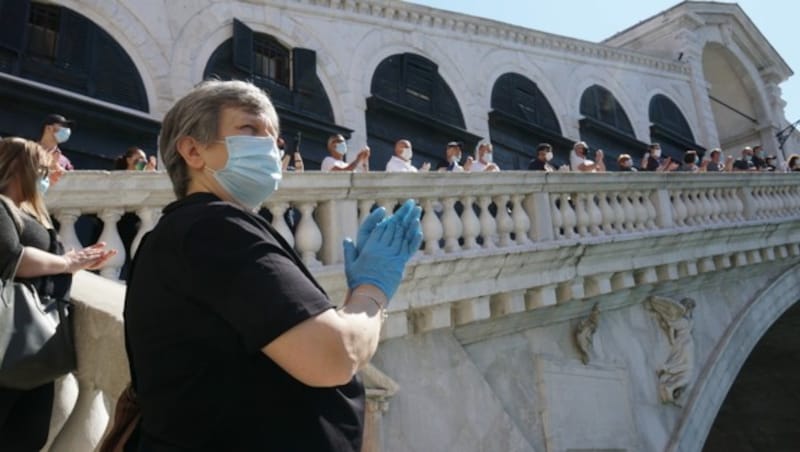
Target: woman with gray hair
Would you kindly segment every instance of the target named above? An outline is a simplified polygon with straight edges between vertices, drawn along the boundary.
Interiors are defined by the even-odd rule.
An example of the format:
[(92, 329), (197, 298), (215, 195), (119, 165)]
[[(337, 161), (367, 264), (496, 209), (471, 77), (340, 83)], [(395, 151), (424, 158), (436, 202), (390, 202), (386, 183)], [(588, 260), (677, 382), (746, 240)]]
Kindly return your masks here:
[(132, 267), (124, 310), (127, 344), (133, 385), (142, 414), (139, 426), (140, 451), (256, 451), (267, 450), (316, 451), (360, 451), (364, 424), (364, 388), (356, 374), (376, 352), (385, 310), (402, 279), (404, 267), (421, 243), (420, 209), (409, 200), (390, 218), (382, 208), (372, 212), (358, 231), (357, 243), (344, 241), (345, 272), (349, 291), (343, 306), (337, 309), (289, 244), (256, 211), (277, 188), (282, 177), (278, 146), (278, 117), (268, 97), (254, 85), (238, 81), (211, 81), (201, 84), (177, 102), (165, 116), (160, 137), (160, 152), (178, 200), (167, 206), (156, 227), (143, 239)]

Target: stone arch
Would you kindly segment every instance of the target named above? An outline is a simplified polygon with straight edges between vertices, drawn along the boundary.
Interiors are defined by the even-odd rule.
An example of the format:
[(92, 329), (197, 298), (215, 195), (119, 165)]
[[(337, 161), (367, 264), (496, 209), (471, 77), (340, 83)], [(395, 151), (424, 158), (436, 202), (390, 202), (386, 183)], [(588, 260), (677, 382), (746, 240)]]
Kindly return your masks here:
[(689, 395), (684, 413), (675, 429), (665, 450), (669, 451), (696, 450), (703, 444), (714, 421), (717, 413), (744, 362), (764, 334), (787, 309), (797, 302), (798, 297), (797, 288), (800, 284), (800, 265), (796, 265), (784, 273), (744, 307), (733, 320), (715, 347), (706, 366), (702, 370)]
[(268, 15), (263, 20), (249, 20), (254, 16), (250, 6), (239, 3), (230, 4), (217, 3), (204, 10), (202, 14), (196, 14), (184, 25), (183, 29), (204, 29), (204, 39), (200, 42), (183, 32), (175, 43), (174, 66), (183, 70), (176, 70), (173, 80), (173, 92), (180, 96), (202, 80), (203, 71), (210, 57), (216, 48), (232, 36), (232, 20), (240, 16), (254, 31), (271, 35), (291, 48), (302, 47), (317, 51), (318, 77), (329, 99), (335, 120), (340, 122), (347, 117), (340, 87), (347, 87), (347, 80), (337, 62), (328, 56), (329, 52), (321, 39), (305, 28), (300, 27), (296, 20), (282, 10)]
[[(660, 87), (649, 90), (644, 98), (647, 100), (648, 110), (648, 123), (649, 121), (649, 105), (655, 96), (662, 95), (671, 101), (678, 109), (686, 121), (695, 140), (697, 140), (699, 136), (700, 126), (690, 119), (696, 120), (697, 116), (694, 112), (693, 103), (685, 101), (684, 97), (666, 89)], [(687, 105), (692, 107), (692, 115), (687, 114)], [(680, 101), (675, 100), (680, 98)]]
[(499, 50), (492, 49), (477, 60), (481, 62), (482, 72), (478, 73), (476, 89), (481, 93), (481, 97), (485, 101), (482, 107), (487, 113), (491, 107), (491, 94), (495, 84), (500, 77), (507, 73), (519, 73), (534, 82), (547, 100), (554, 112), (563, 135), (565, 128), (565, 114), (569, 111), (564, 98), (552, 83), (550, 79), (538, 65), (530, 58), (521, 58), (519, 53), (503, 49)]
[[(762, 139), (761, 131), (772, 124), (772, 115), (767, 104), (767, 96), (760, 76), (747, 57), (737, 45), (731, 40), (707, 39), (703, 46), (702, 63), (705, 79), (710, 85), (713, 93), (715, 82), (721, 86), (725, 85), (724, 73), (715, 72), (710, 74), (708, 69), (712, 67), (717, 68), (726, 65), (735, 73), (732, 79), (735, 83), (740, 83), (743, 88), (732, 90), (741, 96), (735, 106), (743, 110), (747, 107), (751, 107), (754, 121), (749, 123), (742, 119), (738, 124), (739, 128), (747, 127), (752, 128), (752, 133), (746, 136), (753, 141)], [(744, 134), (735, 132), (731, 135), (725, 136), (724, 130), (733, 129), (737, 126), (725, 126), (715, 111), (714, 117), (721, 145), (731, 144), (736, 145), (740, 144), (736, 138)], [(727, 108), (710, 99), (712, 110), (727, 112)], [(724, 64), (715, 64), (708, 59), (715, 58)], [(731, 99), (721, 99), (729, 104), (735, 104)], [(747, 105), (741, 106), (742, 96)]]
[(565, 91), (569, 93), (569, 114), (574, 122), (573, 127), (578, 130), (577, 121), (581, 118), (580, 109), (581, 98), (586, 89), (594, 85), (600, 85), (611, 92), (628, 116), (637, 140), (649, 136), (648, 122), (640, 104), (633, 102), (627, 91), (620, 83), (607, 69), (586, 64), (582, 64), (575, 67), (569, 77), (564, 79), (569, 86)]
[(160, 84), (155, 81), (160, 78), (165, 78), (169, 76), (170, 65), (159, 44), (153, 37), (138, 17), (122, 4), (113, 4), (105, 1), (83, 2), (76, 0), (56, 0), (56, 4), (79, 12), (105, 30), (130, 57), (138, 71), (143, 84), (148, 103), (150, 116), (159, 117), (170, 107), (169, 102), (165, 102), (164, 98), (167, 93), (159, 92)]
[(399, 35), (386, 36), (385, 32), (379, 29), (375, 29), (364, 35), (361, 40), (360, 44), (353, 53), (352, 61), (358, 65), (358, 69), (352, 68), (353, 73), (361, 74), (360, 77), (352, 77), (352, 88), (353, 96), (363, 102), (371, 95), (371, 86), (372, 78), (379, 64), (390, 56), (407, 52), (416, 53), (432, 61), (437, 64), (439, 74), (452, 91), (462, 111), (464, 118), (466, 130), (476, 130), (476, 124), (471, 124), (469, 115), (465, 114), (465, 106), (464, 99), (469, 97), (463, 94), (468, 91), (468, 85), (458, 64), (445, 50), (430, 39), (416, 40), (414, 44), (410, 44)]

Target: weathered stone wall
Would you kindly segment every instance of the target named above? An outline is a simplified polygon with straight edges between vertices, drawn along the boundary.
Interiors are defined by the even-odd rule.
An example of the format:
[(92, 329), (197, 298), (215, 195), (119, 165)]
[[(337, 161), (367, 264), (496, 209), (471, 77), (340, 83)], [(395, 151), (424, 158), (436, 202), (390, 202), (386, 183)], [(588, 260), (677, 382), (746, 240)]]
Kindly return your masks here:
[[(758, 297), (770, 313), (762, 317), (767, 326), (781, 314), (781, 305), (762, 292), (788, 269), (787, 261), (729, 270), (685, 278), (664, 284), (641, 286), (624, 292), (548, 307), (514, 319), (514, 333), (494, 337), (502, 320), (385, 341), (373, 362), (401, 385), (384, 417), (384, 451), (456, 450), (461, 451), (564, 451), (569, 449), (647, 451), (667, 450), (684, 416), (699, 378), (709, 388), (725, 381), (703, 370), (722, 365), (731, 381), (739, 369), (735, 362), (717, 363), (717, 349), (738, 316)], [(656, 318), (641, 302), (651, 293), (674, 298), (692, 297), (697, 303), (694, 314), (695, 365), (691, 384), (676, 405), (659, 402), (657, 371), (668, 355), (669, 343)], [(579, 319), (586, 316), (595, 302), (601, 309), (599, 325), (594, 338), (595, 351), (588, 365), (581, 364), (572, 335)], [(754, 344), (743, 339), (727, 344), (742, 361)], [(699, 450), (705, 436), (680, 444), (679, 450)], [(713, 419), (721, 399), (700, 416)], [(795, 268), (788, 281), (800, 288), (800, 275)], [(737, 337), (748, 339), (753, 331), (741, 331)]]

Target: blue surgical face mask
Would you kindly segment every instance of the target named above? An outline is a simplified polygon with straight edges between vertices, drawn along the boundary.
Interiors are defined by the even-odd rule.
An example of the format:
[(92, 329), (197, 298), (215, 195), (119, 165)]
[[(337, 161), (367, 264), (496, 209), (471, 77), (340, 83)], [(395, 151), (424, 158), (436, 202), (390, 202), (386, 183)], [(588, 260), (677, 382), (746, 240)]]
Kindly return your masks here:
[(59, 143), (63, 143), (67, 141), (70, 137), (71, 133), (71, 129), (66, 127), (61, 127), (60, 129), (56, 131), (54, 135), (57, 142)]
[(217, 181), (230, 195), (236, 202), (249, 209), (253, 210), (257, 208), (277, 189), (282, 178), (280, 156), (275, 140), (271, 137), (243, 136), (227, 136), (225, 142), (228, 152), (228, 159), (225, 166), (221, 170), (216, 170), (206, 167)]
[(39, 192), (43, 195), (45, 195), (49, 188), (50, 184), (50, 182), (49, 177), (40, 177), (38, 181), (38, 188)]
[(336, 144), (335, 149), (338, 153), (342, 154), (342, 156), (346, 155), (347, 151), (347, 146), (345, 142), (341, 142)]

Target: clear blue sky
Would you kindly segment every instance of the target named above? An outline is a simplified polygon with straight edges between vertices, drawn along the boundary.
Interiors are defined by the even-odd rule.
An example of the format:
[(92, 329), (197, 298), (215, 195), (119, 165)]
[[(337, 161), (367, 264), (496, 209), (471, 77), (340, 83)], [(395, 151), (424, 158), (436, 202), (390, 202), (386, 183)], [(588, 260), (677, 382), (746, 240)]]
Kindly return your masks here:
[[(501, 1), (473, 0), (415, 0), (414, 3), (518, 25), (528, 28), (590, 41), (598, 42), (612, 35), (677, 4), (681, 0), (543, 0), (505, 0)], [(798, 31), (800, 16), (800, 0), (741, 0), (737, 2), (796, 74), (781, 85), (783, 99), (787, 102), (785, 116), (790, 123), (800, 119), (800, 35)]]

